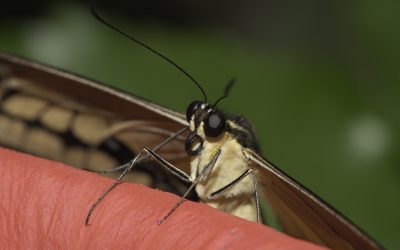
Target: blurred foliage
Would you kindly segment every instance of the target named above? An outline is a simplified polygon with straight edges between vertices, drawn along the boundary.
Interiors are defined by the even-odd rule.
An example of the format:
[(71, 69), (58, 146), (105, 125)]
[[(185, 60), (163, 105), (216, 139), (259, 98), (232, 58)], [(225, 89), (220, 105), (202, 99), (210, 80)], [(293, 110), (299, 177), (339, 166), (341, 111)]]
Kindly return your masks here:
[[(400, 248), (398, 233), (400, 202), (400, 156), (399, 152), (400, 62), (399, 2), (391, 1), (300, 1), (211, 1), (152, 1), (146, 2), (107, 2), (99, 4), (101, 11), (115, 24), (171, 57), (202, 83), (212, 101), (222, 94), (225, 83), (234, 75), (239, 79), (230, 96), (220, 104), (227, 111), (245, 115), (255, 124), (264, 155), (290, 175), (318, 194), (388, 248)], [(4, 13), (0, 18), (0, 50), (20, 55), (100, 80), (177, 110), (184, 111), (190, 101), (201, 97), (200, 92), (186, 78), (165, 62), (106, 28), (91, 17), (87, 6), (79, 2), (32, 1), (23, 4), (8, 2), (2, 9)]]

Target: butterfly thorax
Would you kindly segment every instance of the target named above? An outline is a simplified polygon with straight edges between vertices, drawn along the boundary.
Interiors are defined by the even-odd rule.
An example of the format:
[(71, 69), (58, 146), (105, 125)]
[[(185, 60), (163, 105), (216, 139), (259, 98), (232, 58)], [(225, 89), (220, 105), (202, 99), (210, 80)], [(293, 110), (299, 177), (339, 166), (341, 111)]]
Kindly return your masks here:
[[(198, 183), (196, 187), (196, 191), (201, 201), (221, 210), (249, 220), (256, 221), (257, 217), (255, 206), (253, 183), (250, 177), (246, 177), (224, 193), (219, 198), (211, 199), (210, 197), (214, 192), (229, 184), (244, 173), (249, 167), (249, 161), (246, 155), (246, 149), (237, 139), (236, 135), (229, 132), (225, 132), (216, 138), (208, 138), (204, 135), (202, 123), (197, 130), (197, 134), (204, 138), (203, 148), (200, 154), (191, 157), (191, 177), (194, 181), (204, 169), (212, 160), (219, 151), (220, 153), (207, 179)], [(237, 129), (240, 127), (232, 121), (227, 121), (229, 127)]]

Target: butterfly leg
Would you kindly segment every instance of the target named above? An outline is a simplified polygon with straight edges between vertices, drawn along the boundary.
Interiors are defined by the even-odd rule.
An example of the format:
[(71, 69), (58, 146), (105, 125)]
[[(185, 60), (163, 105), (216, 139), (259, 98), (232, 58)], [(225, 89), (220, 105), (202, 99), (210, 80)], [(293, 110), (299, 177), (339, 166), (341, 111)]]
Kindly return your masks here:
[(155, 153), (155, 152), (148, 148), (144, 148), (129, 164), (129, 165), (122, 173), (107, 189), (96, 201), (92, 206), (89, 211), (87, 216), (85, 224), (88, 225), (90, 220), (90, 218), (94, 210), (97, 206), (105, 197), (114, 188), (121, 182), (126, 173), (130, 171), (134, 166), (143, 154), (146, 153), (151, 156), (158, 162), (160, 163), (160, 165), (169, 171), (174, 175), (182, 180), (186, 182), (191, 183), (190, 177), (184, 172), (181, 170), (177, 168), (167, 161)]
[(256, 204), (257, 222), (261, 223), (260, 216), (260, 212), (259, 195), (257, 185), (257, 180), (253, 169), (248, 169), (244, 172), (238, 177), (231, 182), (219, 189), (213, 192), (212, 192), (208, 198), (210, 200), (219, 198), (225, 193), (232, 188), (241, 181), (247, 176), (249, 175), (252, 177), (253, 185), (253, 189), (255, 196)]
[(221, 150), (218, 150), (217, 152), (211, 160), (204, 168), (201, 172), (192, 183), (191, 185), (185, 193), (179, 200), (175, 205), (158, 223), (160, 225), (180, 206), (185, 200), (186, 197), (190, 192), (198, 183), (201, 180), (206, 176), (208, 177), (208, 176), (218, 159), (221, 153)]
[[(176, 132), (163, 141), (157, 145), (152, 149), (153, 152), (157, 152), (159, 150), (164, 146), (170, 142), (175, 139), (180, 135), (185, 132), (188, 128), (189, 127), (185, 127), (180, 130)], [(116, 172), (125, 169), (129, 167), (130, 163), (129, 162), (127, 163), (122, 165), (115, 168), (99, 171), (94, 171), (97, 173), (107, 173)], [(143, 160), (145, 159), (150, 155), (147, 155), (137, 160), (137, 163), (139, 163)]]

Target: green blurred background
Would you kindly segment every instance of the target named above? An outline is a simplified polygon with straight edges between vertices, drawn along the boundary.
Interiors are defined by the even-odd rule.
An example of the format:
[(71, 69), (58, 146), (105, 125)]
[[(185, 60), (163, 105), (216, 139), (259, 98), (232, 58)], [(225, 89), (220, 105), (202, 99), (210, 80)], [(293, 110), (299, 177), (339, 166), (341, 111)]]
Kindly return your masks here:
[[(217, 1), (150, 0), (146, 1), (100, 1), (99, 11), (115, 24), (171, 57), (202, 83), (211, 100), (215, 100), (221, 95), (226, 82), (234, 75), (239, 80), (228, 98), (219, 105), (227, 111), (245, 115), (254, 123), (264, 155), (286, 172), (322, 197), (388, 248), (400, 249), (399, 219), (400, 205), (400, 156), (399, 152), (400, 104), (400, 1), (280, 1), (262, 0)], [(193, 84), (168, 64), (107, 28), (91, 17), (86, 1), (41, 1), (2, 2), (0, 20), (0, 50), (30, 58), (114, 85), (163, 105), (183, 112), (190, 101), (201, 98), (201, 94)]]

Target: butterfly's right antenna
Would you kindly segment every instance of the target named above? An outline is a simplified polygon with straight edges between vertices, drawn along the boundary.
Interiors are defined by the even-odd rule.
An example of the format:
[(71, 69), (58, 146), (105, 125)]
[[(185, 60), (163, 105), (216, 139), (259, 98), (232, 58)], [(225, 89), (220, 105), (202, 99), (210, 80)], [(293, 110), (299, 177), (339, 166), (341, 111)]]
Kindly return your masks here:
[(217, 100), (214, 104), (213, 107), (217, 107), (215, 106), (222, 100), (226, 98), (227, 98), (229, 93), (236, 81), (236, 78), (232, 78), (227, 84), (225, 87), (224, 94), (224, 95)]
[(204, 97), (204, 102), (207, 103), (207, 97), (205, 92), (201, 86), (190, 74), (177, 64), (173, 61), (159, 52), (130, 35), (116, 27), (107, 21), (97, 13), (96, 8), (96, 0), (91, 0), (90, 4), (90, 8), (93, 15), (96, 19), (105, 25), (124, 36), (130, 40), (135, 42), (153, 53), (159, 56), (166, 61), (179, 70), (185, 75), (199, 88), (202, 93)]

